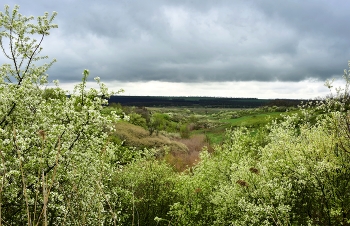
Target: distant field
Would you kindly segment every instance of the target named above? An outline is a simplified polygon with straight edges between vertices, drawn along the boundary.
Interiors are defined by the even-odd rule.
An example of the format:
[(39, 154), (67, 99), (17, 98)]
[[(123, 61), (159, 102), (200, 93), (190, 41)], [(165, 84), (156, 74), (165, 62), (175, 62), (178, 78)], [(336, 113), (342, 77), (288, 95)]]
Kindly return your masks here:
[(258, 127), (263, 126), (275, 119), (281, 119), (283, 114), (284, 115), (289, 115), (299, 112), (297, 111), (294, 111), (290, 112), (282, 112), (284, 113), (278, 112), (274, 112), (264, 113), (248, 116), (244, 116), (234, 119), (225, 119), (219, 121), (229, 124), (232, 127), (242, 126), (251, 127)]
[(173, 112), (182, 112), (185, 110), (187, 110), (195, 114), (203, 115), (207, 115), (220, 112), (221, 111), (235, 111), (244, 109), (248, 109), (246, 108), (217, 108), (199, 107), (183, 107), (179, 106), (181, 107), (147, 107), (149, 110), (154, 111), (166, 113)]
[(196, 107), (219, 108), (254, 108), (264, 106), (295, 106), (300, 104), (301, 100), (283, 99), (269, 99), (247, 98), (239, 98), (217, 97), (178, 97), (156, 96), (126, 96), (119, 95), (115, 96), (111, 96), (109, 100), (109, 104), (115, 103), (115, 104), (119, 103), (124, 106), (152, 107)]
[(261, 109), (257, 108), (243, 109), (245, 108), (206, 108), (200, 107), (196, 108), (176, 107), (149, 107), (148, 109), (153, 112), (158, 112), (168, 114), (181, 115), (182, 120), (186, 121), (186, 118), (197, 118), (197, 125), (207, 125), (207, 127), (193, 130), (190, 134), (205, 134), (206, 136), (212, 144), (216, 144), (221, 143), (227, 129), (244, 126), (251, 130), (254, 135), (255, 131), (271, 122), (273, 120), (277, 120), (282, 119), (283, 115), (291, 115), (299, 112), (300, 111), (295, 109), (287, 112), (265, 112)]

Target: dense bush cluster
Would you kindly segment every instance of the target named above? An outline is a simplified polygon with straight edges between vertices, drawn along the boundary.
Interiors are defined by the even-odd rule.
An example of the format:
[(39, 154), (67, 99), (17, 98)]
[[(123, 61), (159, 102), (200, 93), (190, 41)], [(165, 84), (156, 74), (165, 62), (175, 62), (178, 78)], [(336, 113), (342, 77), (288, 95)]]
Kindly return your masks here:
[[(88, 73), (85, 69), (82, 81), (70, 95), (59, 88), (45, 89), (48, 77), (45, 73), (52, 63), (35, 66), (48, 58), (39, 56), (41, 49), (40, 44), (49, 31), (57, 26), (52, 24), (56, 14), (40, 16), (37, 24), (30, 24), (33, 18), (20, 15), (16, 6), (10, 13), (9, 7), (5, 5), (5, 12), (0, 14), (1, 46), (10, 63), (0, 67), (0, 225), (216, 225), (350, 225), (350, 122), (348, 109), (349, 73), (345, 71), (345, 90), (338, 89), (331, 97), (311, 106), (304, 106), (300, 114), (288, 115), (255, 132), (254, 137), (248, 129), (242, 127), (227, 131), (224, 141), (209, 151), (204, 149), (200, 154), (200, 160), (196, 165), (181, 173), (175, 172), (171, 165), (157, 157), (152, 149), (147, 147), (141, 153), (132, 148), (118, 145), (128, 142), (135, 146), (140, 145), (131, 135), (144, 137), (163, 128), (166, 115), (162, 114), (150, 116), (144, 109), (138, 113), (148, 115), (147, 119), (138, 115), (122, 116), (140, 127), (118, 122), (121, 118), (113, 111), (105, 111), (106, 98), (112, 93), (96, 78), (101, 89), (85, 89)], [(144, 140), (156, 146), (166, 140), (155, 135), (153, 140)], [(205, 141), (198, 137), (192, 140), (193, 149), (199, 147), (194, 142), (201, 144)], [(155, 130), (151, 132), (140, 128), (148, 128), (152, 124)], [(183, 126), (184, 134), (189, 127)], [(323, 113), (315, 116), (315, 111)], [(37, 41), (32, 37), (41, 37)]]
[[(37, 24), (29, 23), (35, 18), (22, 16), (18, 11), (19, 7), (15, 7), (11, 13), (7, 5), (4, 12), (0, 14), (1, 38), (1, 46), (10, 64), (1, 65), (0, 72), (0, 152), (1, 160), (0, 173), (1, 177), (0, 196), (1, 203), (0, 210), (2, 223), (8, 225), (35, 225), (41, 222), (48, 224), (71, 224), (75, 222), (81, 224), (94, 224), (100, 221), (117, 220), (116, 216), (107, 205), (111, 190), (106, 190), (105, 182), (109, 180), (117, 165), (107, 163), (114, 162), (114, 147), (107, 139), (112, 123), (118, 120), (117, 116), (112, 114), (108, 117), (103, 117), (100, 112), (106, 100), (100, 97), (111, 95), (97, 77), (96, 81), (100, 86), (99, 90), (94, 89), (86, 90), (85, 85), (89, 73), (85, 69), (82, 83), (77, 85), (68, 98), (63, 90), (58, 88), (46, 91), (47, 79), (45, 72), (53, 62), (39, 66), (33, 64), (42, 62), (48, 58), (40, 56), (42, 40), (49, 34), (49, 30), (58, 26), (51, 24), (57, 14), (47, 15), (37, 18)], [(39, 37), (39, 41), (32, 38)]]

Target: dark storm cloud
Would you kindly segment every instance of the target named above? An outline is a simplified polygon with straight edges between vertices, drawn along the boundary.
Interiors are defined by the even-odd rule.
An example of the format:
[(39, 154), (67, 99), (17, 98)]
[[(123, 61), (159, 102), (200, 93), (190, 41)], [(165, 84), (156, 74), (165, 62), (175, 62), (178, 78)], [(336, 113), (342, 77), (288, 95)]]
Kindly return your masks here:
[(105, 81), (159, 81), (182, 82), (234, 81), (299, 81), (311, 78), (322, 80), (340, 75), (349, 58), (350, 31), (347, 27), (350, 17), (347, 11), (350, 6), (348, 1), (330, 1), (326, 0), (294, 1), (290, 0), (282, 1), (212, 1), (208, 0), (188, 1), (162, 1), (158, 0), (140, 1), (114, 1), (110, 0), (60, 1), (10, 1), (8, 5), (20, 4), (22, 14), (39, 16), (46, 12), (58, 11), (56, 22), (59, 26), (45, 41), (44, 47), (47, 54), (59, 60), (49, 71), (52, 79), (58, 79), (62, 82), (80, 80), (81, 72), (86, 68), (90, 69), (93, 76), (99, 76)]

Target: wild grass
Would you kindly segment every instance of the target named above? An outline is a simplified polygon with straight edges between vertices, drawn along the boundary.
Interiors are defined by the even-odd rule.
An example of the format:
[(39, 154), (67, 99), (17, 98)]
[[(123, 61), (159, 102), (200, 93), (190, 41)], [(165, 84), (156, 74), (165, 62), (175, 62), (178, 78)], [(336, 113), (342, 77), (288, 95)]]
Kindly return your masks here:
[(223, 141), (226, 130), (236, 127), (246, 127), (251, 129), (253, 134), (255, 130), (256, 130), (266, 125), (274, 120), (279, 120), (283, 119), (282, 115), (289, 115), (299, 113), (299, 111), (295, 110), (287, 112), (266, 112), (260, 109), (237, 109), (233, 110), (222, 110), (218, 112), (208, 115), (197, 123), (201, 125), (197, 130), (192, 131), (192, 134), (203, 134), (207, 137), (208, 141), (212, 144), (219, 144)]
[(218, 120), (221, 122), (228, 124), (232, 127), (238, 127), (240, 126), (251, 127), (255, 128), (263, 126), (276, 119), (282, 119), (282, 115), (290, 115), (298, 112), (300, 111), (293, 111), (289, 112), (282, 112), (284, 113), (278, 112), (273, 112), (259, 113), (251, 115), (248, 115), (236, 118), (230, 119), (226, 119)]
[(192, 135), (190, 138), (186, 139), (177, 139), (176, 141), (181, 143), (185, 145), (188, 149), (188, 152), (181, 152), (173, 151), (168, 153), (164, 158), (176, 171), (181, 172), (195, 165), (200, 159), (200, 153), (205, 147), (210, 153), (213, 150), (210, 145), (205, 135), (201, 134), (196, 134), (198, 135)]
[[(242, 110), (236, 109), (215, 109), (211, 111), (207, 109), (166, 108), (151, 109), (160, 113), (169, 115), (168, 121), (176, 118), (180, 119), (179, 123), (184, 123), (178, 132), (157, 131), (157, 133), (152, 133), (142, 127), (125, 122), (120, 122), (115, 125), (116, 131), (114, 134), (114, 139), (117, 139), (126, 146), (131, 147), (135, 147), (139, 149), (150, 148), (154, 148), (158, 150), (157, 155), (157, 159), (163, 159), (173, 167), (176, 171), (181, 172), (195, 165), (200, 159), (200, 152), (205, 147), (211, 150), (210, 144), (218, 144), (222, 143), (226, 130), (231, 128), (244, 126), (250, 129), (253, 137), (257, 130), (274, 120), (282, 119), (282, 115), (289, 115), (298, 112), (296, 110), (288, 112), (266, 112), (261, 109), (246, 109)], [(181, 129), (186, 128), (187, 133), (185, 137)]]
[(146, 148), (154, 148), (158, 149), (163, 152), (166, 147), (170, 150), (168, 151), (186, 152), (188, 151), (187, 147), (183, 144), (179, 142), (174, 141), (167, 137), (161, 134), (154, 134), (150, 135), (150, 132), (146, 130), (142, 127), (138, 126), (125, 122), (120, 122), (115, 125), (116, 130), (113, 135), (113, 136), (117, 137), (125, 146), (134, 147), (141, 149)]
[(113, 135), (122, 141), (125, 146), (136, 147), (141, 149), (146, 148), (154, 148), (158, 149), (157, 158), (165, 160), (169, 164), (178, 172), (181, 172), (190, 167), (194, 166), (200, 159), (199, 154), (205, 146), (210, 152), (212, 150), (210, 146), (206, 136), (203, 134), (196, 134), (186, 139), (182, 138), (178, 135), (174, 134), (160, 133), (158, 135), (153, 133), (151, 136), (148, 131), (141, 127), (125, 122), (120, 122), (115, 125), (116, 130)]

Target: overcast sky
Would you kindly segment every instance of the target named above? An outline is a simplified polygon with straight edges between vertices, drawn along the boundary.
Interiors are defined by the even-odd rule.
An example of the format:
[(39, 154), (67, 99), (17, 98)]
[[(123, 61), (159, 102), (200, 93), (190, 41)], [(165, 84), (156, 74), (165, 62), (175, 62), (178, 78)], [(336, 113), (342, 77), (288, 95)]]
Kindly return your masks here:
[(8, 1), (3, 2), (12, 7), (16, 4), (20, 5), (20, 12), (24, 15), (40, 16), (45, 12), (57, 11), (58, 15), (55, 21), (58, 25), (44, 41), (44, 53), (58, 61), (48, 72), (51, 80), (58, 79), (63, 88), (69, 89), (80, 80), (83, 69), (89, 69), (91, 74), (91, 82), (96, 75), (113, 90), (124, 89), (126, 95), (218, 96), (270, 98), (312, 98), (329, 94), (323, 84), (326, 79), (340, 78), (350, 58), (350, 0), (258, 0), (254, 1), (246, 0), (167, 0), (62, 0), (58, 1), (38, 0), (20, 0)]

